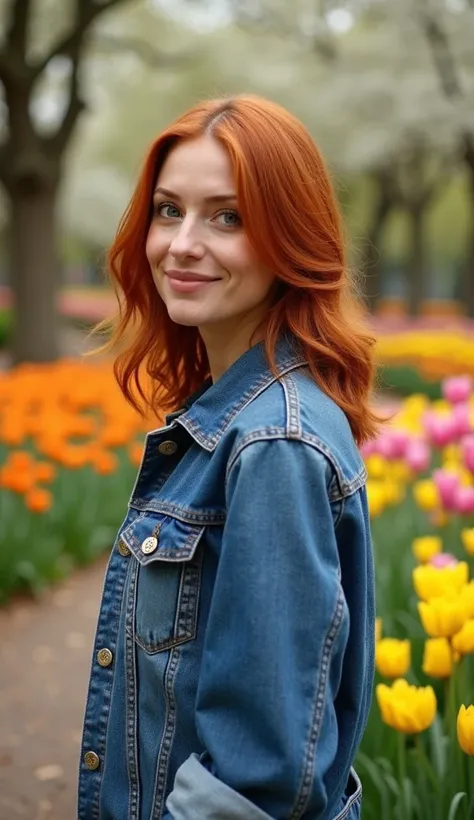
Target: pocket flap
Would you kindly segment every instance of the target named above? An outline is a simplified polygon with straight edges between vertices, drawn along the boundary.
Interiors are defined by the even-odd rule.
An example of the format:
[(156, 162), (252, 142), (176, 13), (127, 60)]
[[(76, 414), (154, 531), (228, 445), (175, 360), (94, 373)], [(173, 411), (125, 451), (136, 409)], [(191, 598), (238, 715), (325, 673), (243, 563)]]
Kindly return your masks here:
[(183, 562), (192, 559), (206, 525), (197, 525), (184, 522), (176, 518), (146, 512), (138, 517), (121, 532), (120, 536), (139, 562), (144, 566), (154, 561)]

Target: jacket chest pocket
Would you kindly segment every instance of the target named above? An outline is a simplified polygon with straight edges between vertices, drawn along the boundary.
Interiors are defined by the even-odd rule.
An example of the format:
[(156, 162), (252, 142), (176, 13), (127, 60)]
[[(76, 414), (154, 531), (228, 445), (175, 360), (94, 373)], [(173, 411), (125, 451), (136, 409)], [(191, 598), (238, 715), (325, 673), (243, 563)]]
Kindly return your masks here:
[(197, 549), (206, 526), (191, 524), (171, 517), (146, 513), (137, 518), (131, 525), (122, 531), (121, 537), (139, 563), (137, 575), (135, 603), (133, 615), (134, 623), (128, 625), (127, 629), (141, 647), (149, 654), (155, 654), (172, 648), (195, 638), (196, 634), (201, 577), (202, 549)]

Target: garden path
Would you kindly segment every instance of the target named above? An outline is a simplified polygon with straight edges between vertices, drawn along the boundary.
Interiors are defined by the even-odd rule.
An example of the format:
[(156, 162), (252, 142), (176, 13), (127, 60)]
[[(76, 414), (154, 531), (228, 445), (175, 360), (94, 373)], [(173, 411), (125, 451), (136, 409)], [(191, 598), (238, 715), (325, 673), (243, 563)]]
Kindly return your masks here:
[(0, 612), (0, 820), (73, 820), (76, 816), (76, 790), (82, 719), (88, 679), (92, 646), (105, 566), (105, 557), (86, 569), (77, 571), (69, 579), (44, 593), (39, 600), (17, 599)]

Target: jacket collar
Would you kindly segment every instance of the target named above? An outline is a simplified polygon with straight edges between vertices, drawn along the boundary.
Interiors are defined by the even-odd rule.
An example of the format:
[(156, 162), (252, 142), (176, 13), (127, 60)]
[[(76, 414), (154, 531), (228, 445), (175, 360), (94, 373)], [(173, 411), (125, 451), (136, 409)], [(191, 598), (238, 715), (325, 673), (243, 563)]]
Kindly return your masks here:
[[(223, 375), (214, 383), (209, 380), (198, 392), (188, 399), (183, 412), (173, 413), (166, 420), (168, 424), (174, 419), (187, 430), (191, 437), (206, 450), (213, 451), (219, 442), (222, 436), (237, 414), (260, 393), (276, 380), (266, 360), (264, 343), (260, 342), (247, 351), (225, 371)], [(278, 376), (282, 375), (307, 364), (293, 337), (284, 336), (278, 341), (275, 354)]]

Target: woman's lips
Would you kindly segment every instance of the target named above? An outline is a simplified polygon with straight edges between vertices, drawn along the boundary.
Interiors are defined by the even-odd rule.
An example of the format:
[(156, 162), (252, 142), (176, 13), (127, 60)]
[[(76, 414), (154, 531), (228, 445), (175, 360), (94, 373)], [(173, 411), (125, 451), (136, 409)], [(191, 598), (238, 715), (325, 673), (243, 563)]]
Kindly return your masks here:
[(185, 278), (180, 273), (179, 278), (175, 276), (170, 272), (166, 274), (171, 288), (176, 292), (185, 293), (193, 292), (202, 289), (219, 280), (218, 279), (202, 278), (192, 278), (192, 276)]

